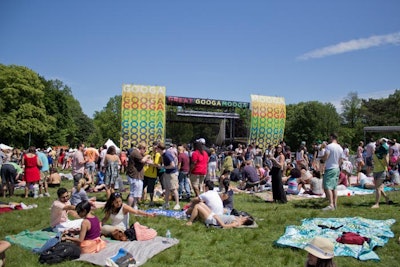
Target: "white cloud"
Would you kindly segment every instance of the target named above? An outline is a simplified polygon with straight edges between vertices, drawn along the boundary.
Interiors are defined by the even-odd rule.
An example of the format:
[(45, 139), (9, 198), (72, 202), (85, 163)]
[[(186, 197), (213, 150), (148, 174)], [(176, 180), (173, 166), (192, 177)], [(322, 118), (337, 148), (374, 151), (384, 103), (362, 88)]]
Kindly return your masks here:
[(355, 39), (330, 46), (325, 47), (311, 51), (300, 56), (296, 59), (302, 60), (306, 60), (316, 58), (320, 58), (333, 55), (354, 51), (358, 50), (367, 49), (371, 47), (375, 47), (389, 44), (400, 45), (400, 32), (384, 35), (377, 35), (366, 38)]

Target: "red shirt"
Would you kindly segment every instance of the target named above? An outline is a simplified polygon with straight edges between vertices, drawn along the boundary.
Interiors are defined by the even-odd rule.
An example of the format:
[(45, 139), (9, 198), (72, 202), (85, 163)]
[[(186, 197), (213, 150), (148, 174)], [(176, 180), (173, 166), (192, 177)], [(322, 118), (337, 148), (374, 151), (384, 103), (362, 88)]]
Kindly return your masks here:
[(192, 154), (192, 161), (194, 165), (192, 170), (191, 173), (197, 175), (206, 175), (207, 173), (208, 159), (208, 155), (206, 151), (203, 151), (202, 155), (198, 150), (195, 150)]

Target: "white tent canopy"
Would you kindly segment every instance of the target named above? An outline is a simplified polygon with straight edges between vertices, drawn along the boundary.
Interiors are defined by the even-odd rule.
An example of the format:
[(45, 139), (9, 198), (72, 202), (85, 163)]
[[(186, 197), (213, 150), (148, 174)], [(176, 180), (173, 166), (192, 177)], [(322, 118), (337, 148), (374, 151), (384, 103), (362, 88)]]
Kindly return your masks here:
[(121, 153), (120, 152), (120, 148), (110, 139), (108, 139), (105, 144), (107, 147), (107, 148), (111, 146), (114, 146), (116, 149), (117, 154)]
[(3, 150), (11, 150), (14, 148), (12, 147), (11, 147), (2, 143), (0, 145), (0, 149)]

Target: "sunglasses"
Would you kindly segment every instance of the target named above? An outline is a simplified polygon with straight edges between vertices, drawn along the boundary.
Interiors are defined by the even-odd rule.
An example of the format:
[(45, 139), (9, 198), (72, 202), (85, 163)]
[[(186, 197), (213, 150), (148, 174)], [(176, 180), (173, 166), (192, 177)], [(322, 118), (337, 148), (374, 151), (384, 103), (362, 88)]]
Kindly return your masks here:
[(119, 198), (117, 197), (122, 197), (122, 194), (118, 192), (114, 192), (116, 193), (113, 193), (114, 197)]

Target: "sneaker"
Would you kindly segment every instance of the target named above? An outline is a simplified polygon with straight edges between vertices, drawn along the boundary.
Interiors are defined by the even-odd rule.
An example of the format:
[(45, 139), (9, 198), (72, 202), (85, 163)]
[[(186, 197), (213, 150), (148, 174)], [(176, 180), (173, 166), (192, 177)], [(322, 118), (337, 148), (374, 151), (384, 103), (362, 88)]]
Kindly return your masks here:
[(44, 196), (49, 197), (50, 197), (50, 195), (47, 191), (44, 195)]
[(162, 205), (162, 209), (169, 209), (170, 208), (169, 203), (165, 203)]
[(336, 209), (330, 205), (322, 209), (324, 211), (332, 211)]
[(181, 210), (181, 208), (179, 204), (176, 204), (173, 209), (176, 210)]
[(38, 197), (42, 198), (43, 196), (43, 194), (39, 194)]

